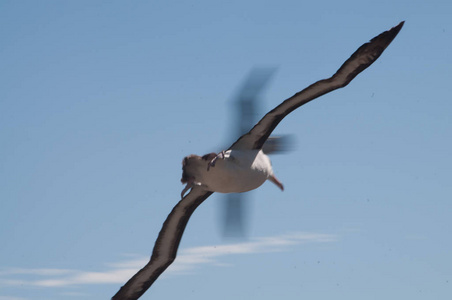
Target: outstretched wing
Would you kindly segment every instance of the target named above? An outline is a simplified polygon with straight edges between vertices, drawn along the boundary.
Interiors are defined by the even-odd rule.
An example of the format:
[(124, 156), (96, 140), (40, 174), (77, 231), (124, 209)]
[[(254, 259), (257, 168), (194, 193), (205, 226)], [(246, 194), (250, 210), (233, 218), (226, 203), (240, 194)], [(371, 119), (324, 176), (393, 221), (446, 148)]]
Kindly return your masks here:
[(345, 87), (349, 83), (361, 72), (374, 63), (396, 36), (403, 26), (404, 22), (401, 23), (389, 30), (382, 33), (360, 47), (338, 70), (332, 77), (316, 82), (283, 102), (274, 109), (265, 115), (249, 132), (241, 136), (229, 149), (261, 149), (272, 132), (283, 118), (297, 108), (323, 95), (339, 88)]
[(112, 298), (114, 300), (127, 300), (138, 299), (166, 269), (175, 259), (182, 236), (189, 219), (196, 208), (214, 192), (208, 192), (196, 186), (191, 189), (190, 193), (183, 198), (173, 209), (164, 223), (156, 241), (150, 261), (127, 282)]

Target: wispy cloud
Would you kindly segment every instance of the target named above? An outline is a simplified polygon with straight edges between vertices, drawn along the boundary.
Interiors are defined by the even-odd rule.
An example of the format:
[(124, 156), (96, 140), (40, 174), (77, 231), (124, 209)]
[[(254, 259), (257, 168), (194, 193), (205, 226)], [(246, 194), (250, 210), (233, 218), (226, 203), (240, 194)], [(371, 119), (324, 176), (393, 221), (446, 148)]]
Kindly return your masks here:
[[(81, 285), (106, 284), (120, 284), (124, 283), (134, 274), (148, 262), (148, 255), (127, 260), (108, 264), (103, 268), (106, 270), (95, 272), (79, 270), (61, 269), (26, 269), (22, 268), (8, 269), (0, 271), (0, 285), (6, 286), (37, 287), (64, 287)], [(332, 242), (337, 240), (337, 236), (328, 234), (310, 233), (295, 233), (278, 236), (257, 238), (247, 242), (219, 245), (206, 246), (183, 249), (181, 250), (174, 264), (170, 266), (164, 274), (164, 278), (170, 275), (185, 273), (192, 270), (196, 267), (203, 265), (215, 265), (219, 266), (224, 265), (221, 261), (222, 257), (234, 255), (244, 255), (248, 254), (289, 251), (294, 246), (304, 243), (319, 243)]]
[(25, 298), (17, 297), (1, 296), (0, 295), (0, 300), (25, 300)]
[(196, 247), (182, 250), (176, 261), (168, 270), (168, 274), (186, 272), (202, 264), (224, 265), (220, 260), (221, 257), (232, 255), (237, 255), (287, 251), (293, 246), (303, 243), (333, 242), (337, 240), (337, 236), (328, 234), (308, 233), (296, 233), (292, 234), (287, 234), (280, 236), (256, 238), (251, 241), (239, 243), (220, 245)]

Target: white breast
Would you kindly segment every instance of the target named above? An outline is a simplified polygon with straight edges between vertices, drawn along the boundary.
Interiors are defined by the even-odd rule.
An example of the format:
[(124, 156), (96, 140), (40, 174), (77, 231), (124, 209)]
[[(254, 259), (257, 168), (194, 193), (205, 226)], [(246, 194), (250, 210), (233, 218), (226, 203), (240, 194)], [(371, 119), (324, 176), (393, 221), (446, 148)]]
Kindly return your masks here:
[(225, 152), (225, 159), (217, 159), (215, 166), (211, 167), (209, 171), (202, 172), (202, 177), (200, 182), (207, 190), (221, 193), (244, 192), (252, 190), (257, 188), (265, 182), (269, 176), (273, 174), (271, 163), (269, 157), (260, 150), (229, 150)]

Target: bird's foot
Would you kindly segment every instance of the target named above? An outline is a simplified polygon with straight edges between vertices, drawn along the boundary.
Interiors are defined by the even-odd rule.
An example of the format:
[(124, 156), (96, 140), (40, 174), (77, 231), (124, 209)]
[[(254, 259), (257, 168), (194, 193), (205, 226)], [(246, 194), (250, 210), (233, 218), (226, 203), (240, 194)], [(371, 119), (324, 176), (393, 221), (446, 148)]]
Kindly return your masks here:
[(215, 162), (216, 164), (217, 159), (225, 159), (225, 152), (224, 150), (222, 151), (217, 155), (208, 163), (207, 170), (208, 172), (210, 169), (210, 167), (215, 167)]
[(282, 183), (272, 174), (273, 175), (271, 175), (267, 178), (281, 189), (281, 191), (284, 191), (284, 187)]

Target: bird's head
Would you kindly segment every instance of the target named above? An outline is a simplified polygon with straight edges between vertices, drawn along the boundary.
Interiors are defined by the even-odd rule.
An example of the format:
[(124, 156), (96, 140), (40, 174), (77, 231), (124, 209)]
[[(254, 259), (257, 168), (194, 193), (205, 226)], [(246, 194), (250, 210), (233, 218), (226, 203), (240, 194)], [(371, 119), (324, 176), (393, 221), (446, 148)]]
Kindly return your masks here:
[(188, 156), (187, 156), (183, 158), (182, 165), (182, 175), (181, 182), (184, 184), (194, 179), (195, 175), (194, 169), (198, 168), (202, 159), (203, 158), (197, 155), (193, 154)]
[(201, 169), (206, 170), (209, 162), (218, 154), (214, 153), (210, 153), (203, 156), (199, 156), (194, 154), (184, 157), (182, 164), (182, 171), (183, 169), (181, 181), (184, 184), (191, 180), (195, 180)]
[(182, 164), (182, 176), (181, 180), (182, 184), (186, 184), (186, 186), (182, 192), (182, 198), (186, 192), (194, 185), (200, 185), (199, 179), (202, 178), (201, 173), (206, 171), (208, 167), (208, 163), (218, 154), (215, 153), (210, 153), (203, 156), (199, 156), (194, 154), (184, 157)]

